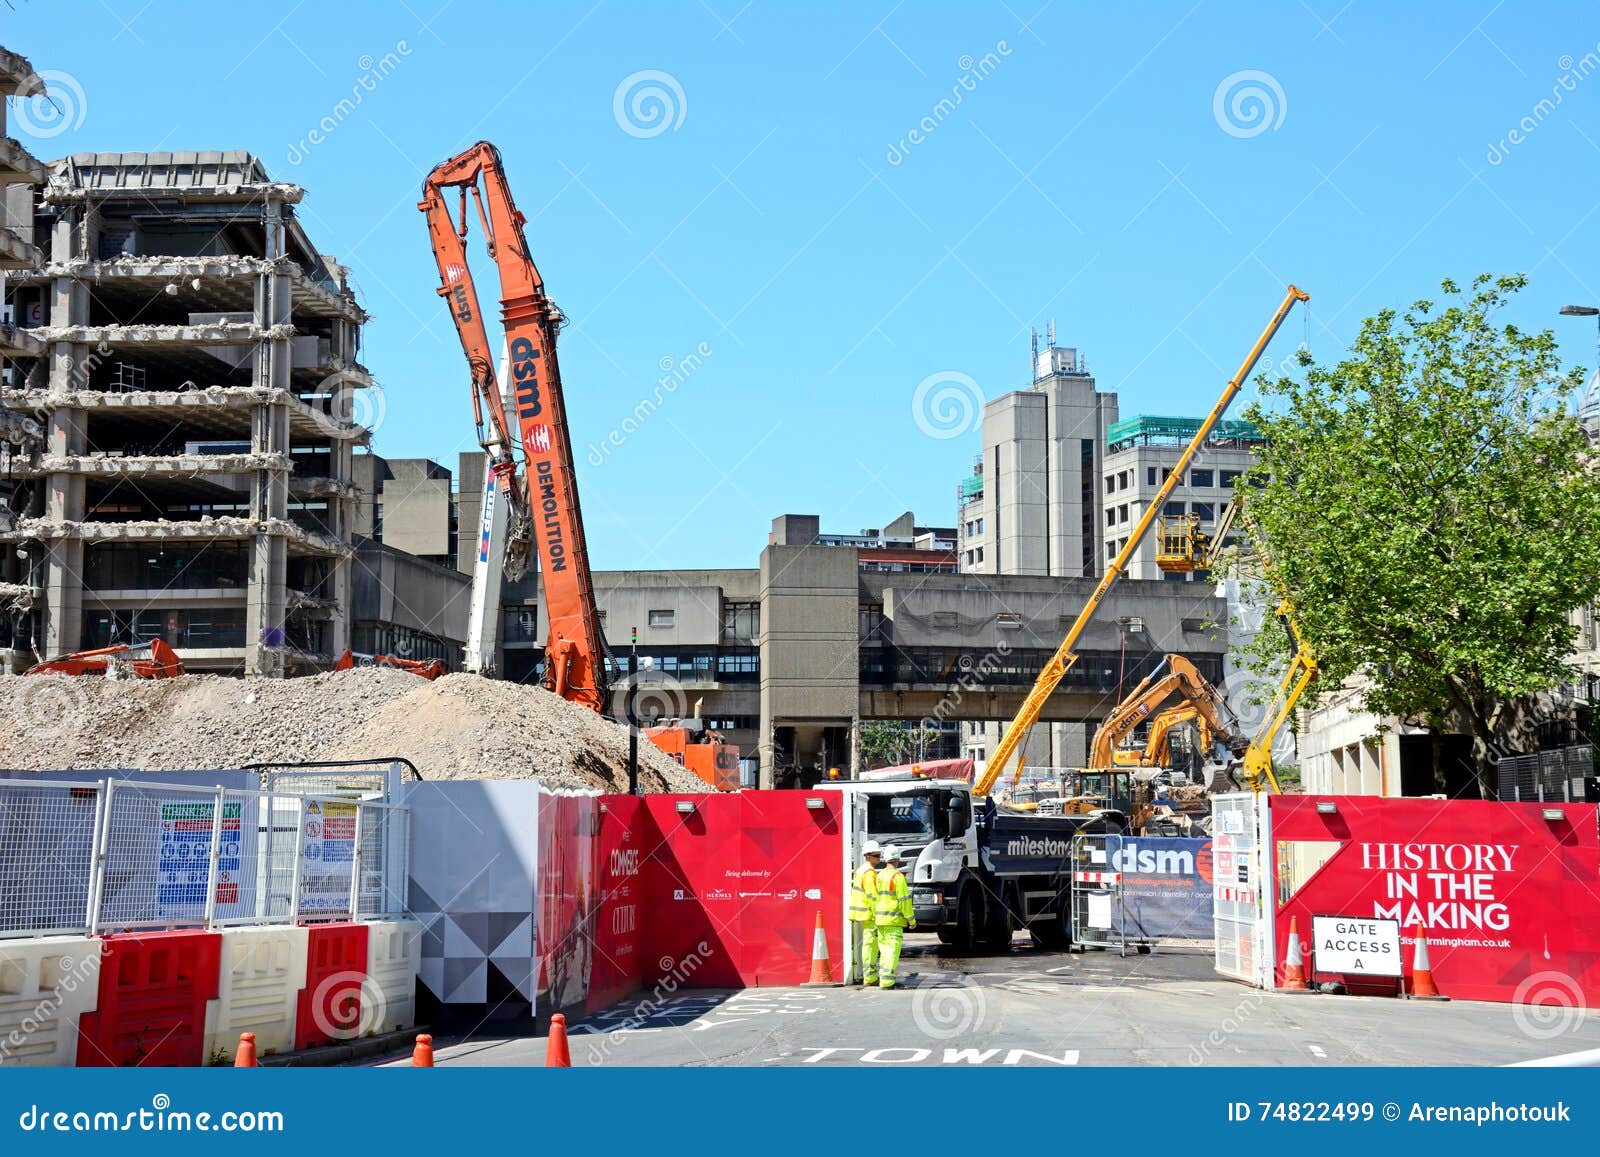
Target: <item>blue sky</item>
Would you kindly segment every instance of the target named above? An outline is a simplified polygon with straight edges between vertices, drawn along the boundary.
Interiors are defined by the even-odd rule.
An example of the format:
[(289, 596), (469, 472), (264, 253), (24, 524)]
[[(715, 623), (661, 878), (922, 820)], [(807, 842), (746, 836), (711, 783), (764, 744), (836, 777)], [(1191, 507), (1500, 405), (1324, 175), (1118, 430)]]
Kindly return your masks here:
[[(1127, 414), (1204, 412), (1292, 280), (1311, 291), (1310, 342), (1318, 356), (1337, 356), (1366, 314), (1428, 294), (1441, 277), (1521, 270), (1532, 275), (1515, 320), (1556, 329), (1569, 364), (1595, 365), (1594, 323), (1555, 316), (1564, 302), (1600, 303), (1600, 11), (1592, 4), (1221, 3), (785, 4), (712, 0), (684, 4), (275, 3), (228, 10), (213, 4), (12, 0), (0, 13), (0, 40), (52, 79), (58, 107), (12, 116), (11, 132), (45, 159), (80, 151), (245, 148), (261, 156), (273, 177), (306, 185), (303, 222), (318, 245), (349, 265), (371, 313), (363, 358), (383, 385), (378, 452), (453, 461), (473, 441), (463, 359), (442, 304), (416, 196), (428, 168), (479, 138), (500, 145), (549, 291), (573, 321), (562, 337), (562, 363), (593, 560), (599, 569), (753, 565), (773, 515), (817, 512), (827, 530), (856, 531), (913, 508), (926, 523), (953, 522), (955, 487), (979, 447), (974, 425), (954, 411), (955, 436), (912, 408), (920, 382), (964, 374), (987, 399), (1027, 385), (1028, 329), (1052, 319)], [(664, 371), (702, 347), (709, 352), (636, 430), (622, 426)], [(1271, 354), (1287, 358), (1307, 324), (1294, 318)], [(623, 444), (591, 453), (614, 430)]]

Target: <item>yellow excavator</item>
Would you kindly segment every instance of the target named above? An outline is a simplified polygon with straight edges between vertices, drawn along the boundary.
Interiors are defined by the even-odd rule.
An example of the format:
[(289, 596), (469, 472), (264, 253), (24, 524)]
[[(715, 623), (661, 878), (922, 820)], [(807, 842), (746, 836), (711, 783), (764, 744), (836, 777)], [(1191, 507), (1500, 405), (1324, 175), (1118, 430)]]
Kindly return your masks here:
[[(1225, 741), (1234, 757), (1244, 750), (1246, 740), (1236, 731), (1232, 715), (1218, 690), (1182, 655), (1170, 654), (1105, 717), (1090, 745), (1089, 766), (1064, 776), (1059, 807), (1063, 814), (1088, 814), (1109, 809), (1124, 815), (1133, 834), (1189, 835), (1194, 822), (1189, 804), (1202, 804), (1209, 792), (1234, 789), (1227, 762), (1212, 758), (1217, 740)], [(1206, 780), (1204, 788), (1184, 788), (1183, 800), (1176, 808), (1158, 796), (1155, 781), (1172, 763), (1171, 742), (1175, 729), (1192, 723), (1196, 727)], [(1142, 746), (1122, 747), (1124, 740), (1147, 718), (1150, 722), (1150, 733)], [(1155, 711), (1176, 694), (1178, 703)]]
[[(1147, 503), (1135, 527), (1069, 629), (1067, 635), (1043, 668), (971, 790), (974, 797), (988, 797), (1015, 760), (1011, 783), (1020, 778), (1022, 744), (1051, 695), (1077, 659), (1074, 648), (1103, 601), (1123, 573), (1172, 492), (1186, 474), (1189, 465), (1231, 404), (1266, 348), (1296, 303), (1309, 300), (1309, 295), (1290, 284), (1282, 302), (1241, 365), (1174, 464), (1155, 495)], [(1202, 547), (1191, 532), (1186, 556), (1197, 561), (1206, 557), (1210, 544), (1207, 540)], [(1184, 542), (1174, 540), (1174, 560), (1184, 553)], [(1277, 788), (1271, 774), (1269, 743), (1265, 779)], [(1197, 519), (1176, 529), (1198, 531)], [(1158, 542), (1158, 563), (1168, 543)]]
[[(1167, 654), (1159, 666), (1108, 714), (1094, 734), (1089, 753), (1089, 769), (1100, 769), (1118, 766), (1157, 767), (1173, 728), (1191, 721), (1198, 723), (1206, 735), (1230, 734), (1229, 713), (1222, 697), (1189, 660), (1180, 654)], [(1122, 748), (1121, 743), (1147, 718), (1151, 718), (1151, 732), (1142, 750)], [(1175, 695), (1180, 695), (1183, 702), (1152, 715), (1153, 711)]]

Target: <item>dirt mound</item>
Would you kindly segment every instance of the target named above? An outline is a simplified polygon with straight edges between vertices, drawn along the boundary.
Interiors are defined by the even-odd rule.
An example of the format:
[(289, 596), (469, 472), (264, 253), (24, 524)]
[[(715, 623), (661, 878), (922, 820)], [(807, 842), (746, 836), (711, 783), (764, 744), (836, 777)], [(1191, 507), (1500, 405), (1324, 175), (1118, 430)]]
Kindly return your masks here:
[[(401, 671), (367, 668), (288, 680), (240, 679), (195, 674), (168, 680), (111, 680), (94, 677), (37, 676), (0, 678), (0, 769), (131, 768), (145, 770), (200, 770), (260, 762), (407, 757), (426, 779), (537, 778), (553, 786), (626, 790), (628, 730), (536, 687), (457, 674), (429, 683)], [(701, 782), (641, 737), (640, 784), (647, 791), (703, 790)]]

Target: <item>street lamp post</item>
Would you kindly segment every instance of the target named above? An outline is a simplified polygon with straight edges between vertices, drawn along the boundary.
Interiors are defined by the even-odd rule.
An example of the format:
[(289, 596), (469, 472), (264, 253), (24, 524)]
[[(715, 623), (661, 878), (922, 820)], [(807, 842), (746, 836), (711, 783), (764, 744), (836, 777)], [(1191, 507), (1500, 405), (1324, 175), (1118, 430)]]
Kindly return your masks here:
[[(1574, 317), (1597, 317), (1597, 367), (1592, 381), (1600, 382), (1600, 306), (1568, 304), (1561, 307), (1559, 311), (1561, 316)], [(1581, 421), (1600, 421), (1600, 413), (1585, 412), (1590, 404), (1600, 404), (1600, 397), (1595, 397), (1595, 388), (1591, 386), (1589, 393), (1579, 400), (1579, 409), (1578, 416)]]

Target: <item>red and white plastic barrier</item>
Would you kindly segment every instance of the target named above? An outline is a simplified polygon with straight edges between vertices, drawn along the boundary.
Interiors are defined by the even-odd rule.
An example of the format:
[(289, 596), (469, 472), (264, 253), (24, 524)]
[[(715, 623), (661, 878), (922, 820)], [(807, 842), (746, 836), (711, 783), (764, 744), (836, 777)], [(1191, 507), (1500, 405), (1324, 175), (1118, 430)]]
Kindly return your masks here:
[(80, 1019), (98, 1007), (102, 946), (99, 938), (79, 936), (0, 940), (0, 1067), (43, 1067), (72, 1066), (76, 1061)]
[(205, 1052), (207, 1059), (224, 1056), (232, 1058), (242, 1032), (254, 1032), (259, 1057), (292, 1051), (299, 994), (306, 984), (309, 931), (305, 926), (226, 928), (221, 933), (221, 955), (217, 998), (208, 1004), (206, 1017)]

